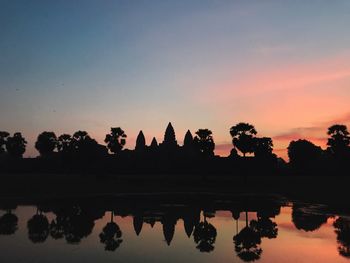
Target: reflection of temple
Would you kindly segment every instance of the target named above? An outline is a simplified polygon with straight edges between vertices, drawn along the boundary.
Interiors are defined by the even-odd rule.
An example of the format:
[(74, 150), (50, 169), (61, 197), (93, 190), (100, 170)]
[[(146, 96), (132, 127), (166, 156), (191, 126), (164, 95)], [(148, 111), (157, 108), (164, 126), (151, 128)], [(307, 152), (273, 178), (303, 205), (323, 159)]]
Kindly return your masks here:
[[(69, 244), (79, 244), (93, 232), (96, 220), (110, 216), (110, 220), (105, 223), (98, 234), (101, 249), (108, 251), (115, 251), (121, 246), (128, 246), (128, 241), (115, 216), (122, 217), (130, 217), (133, 228), (136, 236), (142, 236), (145, 225), (152, 227), (156, 224), (161, 227), (165, 246), (171, 246), (182, 224), (184, 233), (191, 239), (197, 251), (208, 253), (215, 251), (217, 236), (221, 233), (216, 231), (217, 226), (214, 219), (218, 211), (229, 211), (232, 215), (232, 251), (242, 260), (247, 262), (257, 260), (263, 257), (264, 240), (276, 238), (278, 234), (278, 227), (274, 218), (279, 214), (282, 203), (273, 201), (274, 199), (259, 197), (236, 196), (201, 194), (155, 195), (145, 195), (106, 197), (70, 201), (72, 200), (45, 200), (38, 203), (33, 202), (4, 204), (0, 204), (0, 235), (17, 235), (19, 226), (16, 208), (19, 205), (36, 205), (37, 209), (28, 218), (25, 225), (27, 229), (26, 233), (29, 240), (34, 243), (39, 244), (46, 242), (51, 239), (63, 240)], [(314, 231), (318, 229), (337, 213), (326, 206), (316, 205), (294, 202), (292, 208), (292, 221), (297, 229), (301, 231)], [(342, 212), (342, 216), (335, 217), (333, 225), (336, 235), (339, 255), (350, 259), (350, 219)]]
[[(123, 238), (123, 231), (115, 220), (113, 216), (131, 216), (133, 228), (137, 236), (142, 235), (143, 224), (149, 224), (152, 228), (156, 223), (161, 224), (165, 243), (170, 246), (176, 234), (176, 225), (182, 221), (186, 235), (193, 240), (199, 252), (209, 252), (214, 251), (217, 232), (212, 220), (217, 211), (230, 211), (236, 221), (232, 221), (233, 225), (236, 230), (235, 238), (236, 246), (239, 243), (244, 245), (240, 251), (236, 248), (238, 255), (246, 248), (246, 229), (256, 234), (257, 240), (264, 238), (275, 238), (277, 234), (277, 225), (270, 219), (279, 213), (281, 204), (268, 199), (248, 200), (244, 197), (217, 196), (196, 194), (192, 195), (159, 196), (155, 195), (145, 196), (125, 196), (109, 198), (101, 198), (100, 200), (75, 202), (67, 201), (46, 202), (39, 204), (36, 213), (27, 221), (28, 237), (32, 242), (39, 243), (45, 242), (48, 238), (57, 239), (64, 239), (69, 244), (77, 244), (92, 233), (96, 220), (102, 218), (106, 213), (110, 214), (110, 219), (99, 234), (100, 241), (106, 251), (114, 251), (123, 243), (128, 241)], [(242, 212), (256, 214), (256, 220), (246, 220), (246, 226), (238, 234), (238, 220)], [(16, 222), (12, 223), (11, 234), (16, 230)], [(52, 213), (54, 217), (46, 217), (48, 212)], [(0, 218), (0, 231), (2, 226)]]

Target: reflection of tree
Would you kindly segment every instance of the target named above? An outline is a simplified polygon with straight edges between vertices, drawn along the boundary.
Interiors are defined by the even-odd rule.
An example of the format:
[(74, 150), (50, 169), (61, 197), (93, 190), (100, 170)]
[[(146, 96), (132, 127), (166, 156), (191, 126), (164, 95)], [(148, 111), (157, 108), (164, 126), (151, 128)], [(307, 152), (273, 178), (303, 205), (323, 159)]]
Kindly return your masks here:
[(309, 231), (314, 231), (318, 229), (323, 224), (327, 222), (328, 217), (327, 215), (319, 214), (312, 212), (307, 211), (308, 206), (299, 205), (294, 203), (293, 207), (292, 216), (292, 220), (296, 228), (300, 230)]
[(116, 223), (113, 222), (113, 212), (111, 212), (111, 221), (108, 223), (106, 225), (103, 229), (99, 236), (100, 238), (100, 242), (104, 244), (105, 244), (105, 250), (108, 251), (114, 251), (119, 247), (123, 240), (122, 239), (122, 233), (119, 227)]
[(233, 219), (234, 218), (236, 222), (236, 234), (238, 234), (238, 221), (240, 217), (240, 211), (236, 210), (232, 210), (234, 211), (231, 211)]
[(193, 234), (195, 243), (197, 244), (196, 248), (200, 250), (202, 252), (209, 252), (213, 251), (215, 247), (214, 246), (216, 240), (217, 232), (215, 227), (211, 224), (207, 222), (206, 217), (204, 217), (204, 222), (200, 222), (195, 228)]
[(258, 232), (261, 238), (265, 237), (270, 239), (275, 238), (277, 237), (278, 231), (277, 224), (270, 219), (271, 218), (263, 217), (258, 217), (258, 220), (252, 220), (250, 223), (251, 228)]
[(50, 225), (50, 234), (52, 238), (56, 239), (60, 239), (64, 237), (64, 218), (58, 215), (54, 221), (53, 219)]
[(259, 233), (253, 228), (248, 226), (248, 214), (246, 211), (246, 226), (233, 238), (235, 245), (235, 251), (237, 252), (237, 256), (244, 261), (248, 262), (251, 261), (259, 260), (262, 252), (262, 249), (260, 248), (261, 238)]
[(73, 244), (79, 243), (82, 239), (90, 235), (94, 226), (94, 220), (103, 216), (103, 213), (99, 209), (93, 208), (84, 207), (77, 205), (61, 208), (57, 208), (53, 211), (56, 215), (56, 219), (51, 222), (50, 227), (50, 232), (51, 236), (55, 239), (59, 239), (64, 237), (68, 243)]
[(16, 215), (11, 213), (11, 210), (8, 210), (7, 213), (0, 217), (0, 235), (10, 235), (14, 234), (17, 230), (18, 228), (17, 223), (18, 225), (18, 219)]
[(339, 254), (345, 257), (350, 258), (350, 219), (342, 218), (344, 217), (339, 217), (334, 223), (335, 231), (337, 235), (338, 247)]
[(49, 234), (49, 223), (47, 217), (37, 211), (37, 212), (32, 218), (28, 220), (27, 224), (28, 232), (28, 236), (30, 240), (34, 243), (40, 243), (45, 242)]

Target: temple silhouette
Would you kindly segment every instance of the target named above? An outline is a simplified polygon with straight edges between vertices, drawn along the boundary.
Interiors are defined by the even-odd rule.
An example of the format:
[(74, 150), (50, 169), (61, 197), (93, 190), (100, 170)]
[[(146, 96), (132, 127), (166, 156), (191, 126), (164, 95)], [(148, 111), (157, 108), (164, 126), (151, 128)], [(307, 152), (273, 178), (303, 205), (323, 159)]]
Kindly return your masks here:
[(231, 127), (229, 133), (232, 139), (232, 149), (230, 155), (226, 157), (215, 155), (215, 145), (213, 133), (208, 129), (198, 129), (193, 135), (189, 129), (184, 137), (182, 146), (178, 143), (173, 125), (169, 122), (165, 130), (163, 141), (158, 143), (155, 136), (148, 145), (142, 129), (138, 134), (134, 150), (124, 149), (128, 137), (121, 127), (112, 127), (104, 141), (106, 145), (100, 144), (85, 131), (77, 131), (73, 135), (65, 134), (58, 136), (53, 132), (45, 131), (38, 135), (35, 147), (39, 153), (38, 158), (23, 158), (26, 148), (27, 142), (20, 132), (16, 132), (12, 137), (7, 131), (0, 132), (0, 173), (46, 172), (57, 173), (83, 173), (118, 174), (202, 174), (204, 179), (206, 174), (247, 175), (254, 175), (258, 173), (275, 174), (281, 173), (286, 174), (330, 175), (346, 169), (350, 156), (350, 137), (346, 125), (337, 124), (330, 126), (328, 130), (328, 148), (324, 150), (311, 142), (303, 139), (290, 142), (288, 149), (289, 162), (288, 163), (273, 153), (273, 140), (268, 137), (257, 137), (258, 132), (253, 125), (241, 122)]

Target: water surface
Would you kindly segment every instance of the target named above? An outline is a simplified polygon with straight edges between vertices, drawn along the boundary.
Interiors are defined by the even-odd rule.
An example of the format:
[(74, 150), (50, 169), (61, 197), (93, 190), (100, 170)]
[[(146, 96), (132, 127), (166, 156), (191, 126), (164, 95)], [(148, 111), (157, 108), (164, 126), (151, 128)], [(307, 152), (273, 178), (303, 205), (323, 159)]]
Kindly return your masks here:
[(248, 262), (252, 261), (269, 262), (348, 262), (350, 255), (350, 218), (343, 212), (338, 212), (324, 205), (268, 199), (264, 200), (243, 197), (237, 198), (217, 198), (209, 197), (203, 201), (189, 201), (175, 198), (164, 200), (158, 197), (154, 199), (145, 201), (144, 196), (130, 199), (100, 200), (95, 202), (70, 200), (23, 204), (26, 202), (3, 201), (0, 213), (0, 253), (2, 262), (202, 262)]

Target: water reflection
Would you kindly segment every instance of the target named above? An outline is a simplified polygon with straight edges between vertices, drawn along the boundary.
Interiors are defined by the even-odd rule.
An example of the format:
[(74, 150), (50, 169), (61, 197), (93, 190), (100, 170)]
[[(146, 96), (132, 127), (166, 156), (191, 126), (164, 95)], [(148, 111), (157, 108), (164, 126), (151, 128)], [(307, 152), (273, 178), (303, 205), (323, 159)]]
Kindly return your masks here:
[(120, 245), (123, 242), (122, 237), (122, 233), (119, 226), (114, 222), (113, 221), (113, 211), (111, 211), (111, 221), (106, 224), (99, 236), (100, 238), (100, 242), (104, 244), (105, 246), (105, 250), (108, 251), (115, 251)]
[[(18, 230), (25, 227), (27, 238), (32, 244), (42, 244), (50, 242), (50, 247), (54, 249), (56, 241), (62, 240), (67, 244), (86, 246), (81, 242), (96, 233), (97, 237), (93, 244), (94, 249), (116, 253), (122, 248), (132, 249), (135, 242), (130, 236), (129, 225), (136, 238), (142, 238), (143, 229), (147, 226), (147, 231), (160, 232), (166, 245), (172, 247), (175, 235), (179, 235), (178, 242), (188, 244), (187, 238), (194, 245), (194, 250), (204, 255), (212, 255), (219, 248), (220, 254), (225, 246), (231, 247), (231, 254), (242, 261), (247, 262), (259, 260), (271, 260), (271, 252), (264, 257), (266, 248), (264, 244), (269, 240), (279, 239), (280, 232), (278, 219), (287, 215), (281, 214), (281, 207), (288, 207), (289, 203), (282, 199), (270, 198), (251, 198), (247, 201), (244, 197), (230, 197), (226, 198), (209, 196), (205, 199), (196, 197), (195, 198), (173, 197), (164, 199), (159, 197), (140, 197), (104, 198), (97, 200), (55, 200), (38, 203), (29, 202), (35, 209), (27, 218), (23, 227), (20, 223), (22, 219), (17, 215), (22, 213), (23, 207), (21, 201), (10, 204), (5, 201), (1, 207), (2, 213), (0, 217), (0, 243), (3, 236), (14, 236), (19, 239), (23, 234)], [(290, 235), (295, 232), (306, 233), (317, 232), (324, 225), (328, 224), (334, 231), (334, 246), (338, 248), (339, 258), (350, 258), (350, 217), (343, 216), (337, 216), (336, 210), (332, 210), (330, 207), (293, 202), (288, 216), (295, 229), (291, 233), (286, 230), (286, 221), (281, 224), (283, 233)], [(224, 235), (231, 232), (231, 244), (223, 243), (220, 235)], [(151, 240), (145, 242), (155, 242), (157, 235), (153, 235)], [(199, 259), (199, 254), (194, 254), (191, 259)], [(129, 219), (127, 225), (121, 218)], [(295, 251), (290, 251), (291, 255), (295, 257)], [(161, 228), (153, 228), (157, 223)], [(276, 249), (282, 245), (275, 243)], [(267, 245), (268, 251), (270, 246), (268, 241)], [(96, 229), (96, 224), (101, 226)], [(158, 244), (155, 249), (160, 249)], [(179, 231), (183, 233), (175, 234)]]
[(12, 210), (16, 208), (16, 206), (4, 206), (0, 208), (1, 209), (6, 211), (6, 213), (0, 217), (0, 235), (11, 235), (15, 233), (17, 231), (18, 227), (18, 218), (14, 213), (13, 215)]
[(340, 217), (334, 222), (335, 231), (337, 235), (338, 247), (339, 254), (345, 257), (350, 258), (350, 218)]

